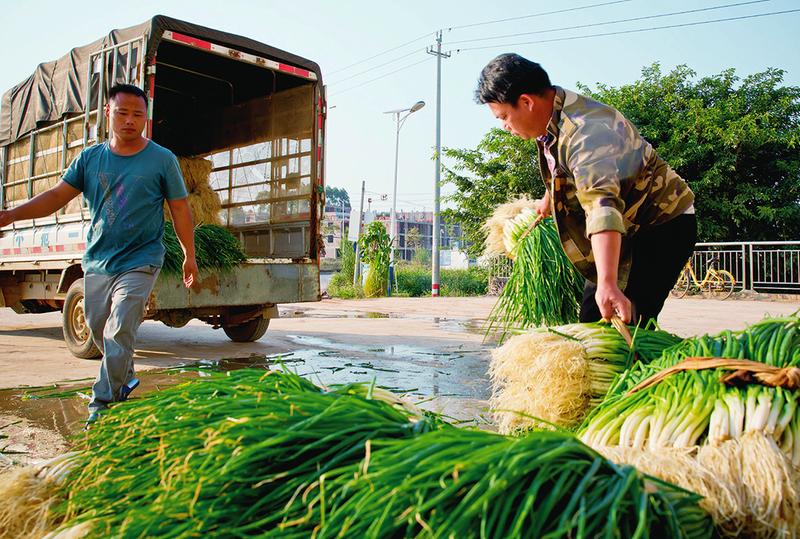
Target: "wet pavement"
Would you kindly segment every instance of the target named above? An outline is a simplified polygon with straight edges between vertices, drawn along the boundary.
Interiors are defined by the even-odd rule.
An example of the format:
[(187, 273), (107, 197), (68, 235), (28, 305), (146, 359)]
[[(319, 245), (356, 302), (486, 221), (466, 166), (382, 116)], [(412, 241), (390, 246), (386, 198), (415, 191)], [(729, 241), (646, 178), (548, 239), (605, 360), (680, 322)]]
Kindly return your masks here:
[[(289, 369), (321, 386), (360, 382), (372, 383), (390, 390), (426, 409), (441, 413), (456, 421), (485, 425), (486, 401), (490, 395), (486, 371), (488, 346), (478, 343), (451, 344), (435, 347), (404, 344), (371, 344), (339, 342), (331, 338), (302, 334), (285, 334), (285, 338), (293, 349), (268, 355), (257, 354), (217, 359), (202, 359), (167, 368), (138, 372), (141, 384), (130, 398), (142, 398), (165, 387), (209, 375), (211, 370), (231, 370), (244, 368)], [(56, 455), (53, 449), (67, 450), (70, 438), (81, 431), (86, 417), (92, 379), (81, 379), (34, 387), (22, 387), (0, 390), (0, 453), (17, 462), (32, 461)], [(457, 331), (470, 331), (465, 321), (439, 320)]]

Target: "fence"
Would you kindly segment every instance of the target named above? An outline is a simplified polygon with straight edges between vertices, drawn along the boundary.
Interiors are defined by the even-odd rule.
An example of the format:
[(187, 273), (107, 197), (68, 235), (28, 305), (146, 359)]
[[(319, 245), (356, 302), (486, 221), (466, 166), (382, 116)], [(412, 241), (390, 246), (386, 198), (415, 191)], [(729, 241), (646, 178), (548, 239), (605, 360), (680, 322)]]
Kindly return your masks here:
[[(714, 262), (718, 269), (724, 269), (732, 273), (736, 280), (736, 290), (750, 290), (768, 293), (785, 293), (800, 294), (800, 241), (781, 241), (777, 242), (733, 242), (697, 243), (692, 259), (693, 269), (701, 280), (708, 264)], [(497, 258), (490, 262), (491, 277), (502, 287), (510, 272), (511, 262), (504, 258)]]
[(706, 266), (711, 262), (715, 262), (717, 268), (727, 270), (733, 274), (737, 281), (736, 290), (750, 290), (773, 293), (800, 293), (800, 241), (783, 241), (781, 242), (735, 242), (697, 243), (692, 259), (693, 268), (700, 279), (705, 272)]

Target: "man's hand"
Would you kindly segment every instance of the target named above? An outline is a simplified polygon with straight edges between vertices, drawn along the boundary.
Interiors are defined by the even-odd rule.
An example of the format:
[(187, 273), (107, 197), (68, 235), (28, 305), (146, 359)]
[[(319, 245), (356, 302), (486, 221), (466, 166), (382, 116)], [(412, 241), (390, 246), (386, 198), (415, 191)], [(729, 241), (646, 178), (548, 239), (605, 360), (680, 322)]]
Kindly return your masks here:
[(623, 322), (627, 323), (631, 323), (631, 302), (618, 287), (616, 284), (608, 283), (609, 284), (598, 283), (595, 295), (595, 299), (603, 319), (610, 320), (614, 315), (618, 315)]
[(537, 213), (543, 217), (547, 217), (551, 214), (551, 209), (550, 196), (549, 191), (546, 191), (542, 199), (536, 200), (534, 204), (534, 208)]
[(184, 259), (183, 268), (183, 281), (186, 287), (190, 289), (199, 283), (198, 268), (195, 257), (188, 257)]
[(10, 224), (16, 220), (13, 214), (13, 210), (0, 210), (0, 227), (6, 226)]

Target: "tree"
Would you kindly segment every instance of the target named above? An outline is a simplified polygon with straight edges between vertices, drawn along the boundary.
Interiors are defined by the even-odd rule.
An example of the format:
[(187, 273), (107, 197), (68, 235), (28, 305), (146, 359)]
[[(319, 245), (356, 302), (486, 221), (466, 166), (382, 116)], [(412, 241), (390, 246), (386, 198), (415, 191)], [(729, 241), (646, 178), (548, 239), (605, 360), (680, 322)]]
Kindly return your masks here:
[(416, 227), (411, 227), (406, 230), (405, 236), (405, 246), (413, 251), (415, 251), (421, 244), (421, 235), (419, 229)]
[(580, 85), (581, 92), (618, 109), (639, 128), (641, 133), (679, 174), (688, 181), (696, 196), (695, 204), (701, 241), (768, 241), (798, 239), (800, 231), (800, 87), (782, 86), (784, 71), (777, 69), (769, 69), (740, 79), (733, 69), (694, 81), (695, 71), (680, 65), (665, 76), (657, 63), (643, 69), (641, 80), (615, 88), (600, 83), (594, 91)]
[(500, 129), (493, 128), (489, 131), (475, 149), (459, 149), (443, 148), (444, 157), (455, 161), (451, 167), (443, 166), (443, 184), (453, 184), (456, 192), (444, 199), (454, 204), (455, 208), (446, 208), (442, 213), (446, 222), (457, 222), (461, 224), (468, 254), (475, 256), (481, 255), (485, 235), (480, 227), (491, 214), (495, 207), (509, 200), (512, 196), (525, 194), (537, 199), (543, 195), (544, 187), (538, 168), (538, 161), (535, 142), (523, 140)]
[(350, 202), (349, 195), (345, 189), (336, 187), (326, 186), (325, 191), (327, 205), (335, 208), (338, 210), (344, 209), (348, 212), (351, 206)]

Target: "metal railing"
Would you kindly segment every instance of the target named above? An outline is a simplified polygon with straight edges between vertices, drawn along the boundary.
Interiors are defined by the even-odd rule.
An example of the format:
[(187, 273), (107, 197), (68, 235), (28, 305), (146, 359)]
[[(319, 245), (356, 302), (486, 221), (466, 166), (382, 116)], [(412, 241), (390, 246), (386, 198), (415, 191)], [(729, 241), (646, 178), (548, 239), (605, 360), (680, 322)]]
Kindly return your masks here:
[[(748, 290), (769, 293), (783, 293), (800, 294), (800, 241), (779, 241), (775, 242), (717, 242), (697, 243), (691, 260), (697, 279), (703, 279), (708, 263), (713, 261), (716, 268), (728, 270), (736, 280), (735, 291)], [(502, 286), (510, 273), (512, 263), (504, 257), (499, 257), (489, 261), (490, 275)]]
[(800, 293), (800, 241), (779, 241), (777, 242), (714, 242), (697, 244), (692, 258), (693, 267), (698, 277), (704, 275), (707, 264), (714, 259), (717, 268), (726, 270), (732, 273), (737, 280), (736, 289), (776, 293)]

